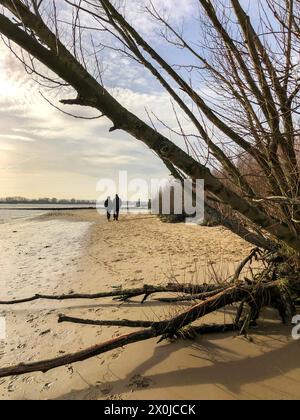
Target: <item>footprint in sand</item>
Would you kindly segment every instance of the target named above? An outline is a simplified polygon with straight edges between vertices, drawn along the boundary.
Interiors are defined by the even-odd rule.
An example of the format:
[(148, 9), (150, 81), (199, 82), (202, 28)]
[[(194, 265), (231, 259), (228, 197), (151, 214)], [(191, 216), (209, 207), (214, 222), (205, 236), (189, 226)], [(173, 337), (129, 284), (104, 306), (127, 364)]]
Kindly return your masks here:
[(106, 399), (107, 400), (122, 400), (122, 396), (118, 394), (111, 394), (113, 395), (109, 395)]
[(101, 391), (102, 395), (107, 395), (111, 393), (112, 391), (112, 387), (110, 386), (106, 386), (108, 387), (100, 388), (100, 393)]
[(118, 337), (121, 335), (120, 332), (120, 330), (116, 330), (114, 334), (112, 336), (113, 338)]
[(119, 351), (117, 352), (116, 352), (111, 355), (112, 359), (115, 359), (119, 357), (121, 352)]
[(134, 375), (130, 380), (128, 387), (132, 388), (132, 390), (137, 389), (141, 389), (149, 387), (153, 382), (150, 378), (144, 377), (138, 374), (136, 375)]

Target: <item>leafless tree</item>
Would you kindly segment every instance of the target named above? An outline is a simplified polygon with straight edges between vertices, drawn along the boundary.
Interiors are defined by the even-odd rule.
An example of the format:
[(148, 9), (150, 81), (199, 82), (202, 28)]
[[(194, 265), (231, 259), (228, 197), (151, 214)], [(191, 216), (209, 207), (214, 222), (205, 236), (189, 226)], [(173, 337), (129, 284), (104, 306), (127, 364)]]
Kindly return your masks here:
[[(262, 277), (273, 282), (283, 275), (299, 270), (300, 238), (300, 193), (299, 152), (297, 148), (299, 141), (299, 102), (300, 4), (295, 0), (258, 0), (255, 5), (257, 18), (254, 22), (238, 0), (195, 0), (195, 9), (200, 33), (197, 41), (185, 36), (184, 28), (175, 24), (149, 0), (145, 11), (159, 29), (162, 42), (182, 52), (185, 63), (190, 56), (189, 64), (168, 62), (135, 26), (131, 21), (124, 3), (105, 0), (65, 0), (61, 2), (68, 12), (62, 18), (59, 12), (57, 2), (49, 0), (0, 0), (3, 7), (0, 17), (0, 31), (6, 44), (24, 64), (27, 71), (37, 75), (40, 83), (61, 89), (62, 93), (76, 92), (73, 99), (60, 99), (61, 104), (93, 107), (112, 122), (111, 130), (123, 130), (144, 143), (157, 154), (176, 178), (204, 179), (208, 209), (228, 227), (268, 251), (277, 249), (277, 255)], [(106, 88), (102, 76), (103, 63), (100, 55), (108, 48), (125, 56), (149, 72), (161, 85), (171, 98), (178, 127), (169, 128), (183, 139), (183, 148), (176, 145), (158, 129), (142, 120), (125, 108)], [(194, 320), (192, 313), (198, 317), (206, 313), (212, 300), (216, 308), (233, 301), (250, 302), (237, 285), (237, 289), (223, 290), (183, 316), (187, 322), (170, 321), (166, 332), (173, 332)], [(267, 283), (278, 305), (277, 286)], [(231, 220), (222, 217), (223, 208), (231, 208)], [(262, 304), (266, 285), (255, 294)], [(193, 132), (185, 132), (183, 118), (193, 127)], [(162, 334), (162, 323), (150, 336)], [(167, 124), (157, 114), (156, 119), (161, 127)], [(280, 258), (289, 266), (276, 265)]]

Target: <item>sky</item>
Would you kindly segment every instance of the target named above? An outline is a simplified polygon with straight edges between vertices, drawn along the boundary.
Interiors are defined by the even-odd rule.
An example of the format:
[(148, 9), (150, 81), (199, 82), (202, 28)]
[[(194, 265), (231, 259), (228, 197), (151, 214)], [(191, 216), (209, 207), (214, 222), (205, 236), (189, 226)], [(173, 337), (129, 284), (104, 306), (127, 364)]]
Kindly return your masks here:
[[(40, 95), (40, 88), (24, 70), (22, 66), (0, 41), (0, 180), (0, 197), (9, 196), (23, 196), (32, 198), (47, 197), (89, 199), (97, 198), (96, 184), (102, 178), (108, 178), (117, 181), (119, 170), (128, 171), (128, 179), (139, 178), (149, 180), (154, 177), (166, 177), (169, 173), (158, 158), (140, 142), (121, 131), (109, 132), (111, 124), (107, 119), (87, 120), (75, 119), (64, 114), (50, 106)], [(127, 60), (118, 58), (111, 50), (105, 74), (106, 85), (113, 91), (124, 105), (147, 120), (145, 108), (158, 114), (168, 122), (171, 111), (169, 100), (157, 83), (153, 83), (142, 68), (137, 69)], [(189, 17), (191, 9), (189, 0), (182, 6), (183, 2), (175, 0), (177, 5), (175, 19), (184, 15)], [(153, 27), (141, 13), (138, 13), (139, 26), (152, 37)], [(70, 109), (80, 115), (86, 111)], [(166, 7), (170, 9), (170, 1), (165, 0)], [(58, 104), (59, 95), (53, 100)], [(93, 110), (91, 115), (98, 115)]]
[[(149, 182), (153, 178), (164, 178), (168, 176), (168, 171), (157, 157), (142, 143), (121, 131), (108, 132), (111, 124), (107, 119), (85, 120), (73, 118), (62, 113), (48, 104), (39, 93), (41, 89), (25, 71), (23, 67), (0, 41), (0, 197), (11, 196), (24, 196), (30, 198), (51, 197), (62, 198), (93, 199), (99, 198), (96, 186), (100, 179), (107, 178), (117, 182), (120, 171), (128, 171), (128, 179), (141, 178)], [(149, 123), (145, 108), (172, 126), (176, 125), (169, 98), (156, 81), (142, 68), (117, 55), (114, 51), (108, 51), (103, 65), (105, 85), (124, 106)], [(195, 12), (196, 0), (155, 0), (179, 26), (183, 19), (188, 28), (196, 29)], [(136, 27), (174, 64), (185, 58), (181, 53), (163, 48), (157, 38), (155, 25), (137, 8), (132, 17)], [(79, 114), (98, 115), (93, 109), (88, 111), (73, 107), (64, 109)], [(55, 96), (51, 93), (51, 99), (57, 106), (61, 97), (59, 92)], [(163, 134), (173, 137), (167, 129), (162, 129)], [(132, 0), (140, 6), (144, 0)], [(146, 193), (141, 198), (146, 199)], [(47, 96), (48, 92), (42, 91)]]

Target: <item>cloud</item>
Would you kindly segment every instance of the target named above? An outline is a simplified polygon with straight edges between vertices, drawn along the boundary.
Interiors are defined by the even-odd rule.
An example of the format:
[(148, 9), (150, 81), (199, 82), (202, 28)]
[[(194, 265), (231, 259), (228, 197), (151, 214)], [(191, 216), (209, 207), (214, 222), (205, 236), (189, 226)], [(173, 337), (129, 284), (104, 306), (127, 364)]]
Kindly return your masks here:
[(29, 142), (34, 142), (34, 139), (33, 139), (29, 137), (16, 135), (10, 134), (0, 134), (0, 141), (2, 137), (3, 138), (9, 140), (13, 140)]
[[(37, 85), (31, 83), (23, 69), (17, 68), (18, 76), (17, 87), (13, 73), (1, 71), (0, 76), (1, 83), (5, 83), (7, 90), (7, 95), (0, 97), (0, 196), (22, 195), (31, 197), (48, 196), (91, 198), (97, 198), (96, 185), (100, 177), (117, 179), (119, 170), (128, 170), (129, 176), (150, 178), (154, 174), (165, 173), (165, 168), (157, 158), (142, 144), (119, 130), (109, 135), (108, 130), (111, 124), (107, 119), (103, 118), (96, 120), (78, 120), (61, 113), (43, 100), (39, 94)], [(155, 96), (140, 95), (128, 89), (119, 91), (121, 99), (134, 110), (137, 110), (142, 102), (149, 104), (156, 100)], [(84, 110), (78, 107), (68, 109), (78, 114), (95, 114), (95, 110)], [(29, 84), (31, 93), (25, 92)], [(59, 97), (52, 99), (56, 104)]]
[(151, 37), (157, 43), (156, 31), (159, 27), (158, 22), (147, 13), (146, 8), (153, 10), (152, 5), (158, 11), (160, 15), (167, 19), (172, 24), (181, 24), (183, 20), (186, 22), (190, 20), (194, 15), (197, 4), (196, 0), (150, 0), (130, 0), (130, 7), (125, 7), (125, 17), (143, 34)]
[[(39, 94), (41, 87), (25, 72), (23, 67), (0, 42), (0, 88), (2, 92), (0, 99), (0, 177), (2, 181), (0, 187), (0, 196), (9, 195), (43, 196), (52, 195), (83, 198), (96, 197), (96, 184), (100, 177), (117, 179), (119, 170), (128, 170), (130, 177), (140, 177), (148, 180), (152, 177), (166, 176), (168, 172), (160, 160), (141, 142), (120, 131), (108, 133), (111, 123), (105, 118), (90, 121), (74, 119), (51, 107)], [(146, 110), (155, 114), (173, 128), (178, 129), (169, 98), (160, 85), (143, 67), (134, 63), (112, 51), (107, 51), (104, 56), (105, 83), (115, 97), (128, 109), (148, 122)], [(184, 16), (188, 20), (192, 15), (192, 7), (195, 1), (163, 0), (154, 3), (175, 22), (179, 23)], [(129, 7), (133, 12), (131, 16), (137, 28), (142, 30), (151, 41), (155, 22), (141, 12), (142, 2), (134, 0), (139, 7)], [(79, 115), (96, 115), (95, 110), (69, 106), (62, 109)], [(44, 95), (57, 105), (59, 99), (70, 92), (54, 92), (43, 88)], [(180, 140), (156, 121), (161, 132), (170, 137), (179, 144)], [(189, 130), (191, 125), (183, 119), (182, 125)]]

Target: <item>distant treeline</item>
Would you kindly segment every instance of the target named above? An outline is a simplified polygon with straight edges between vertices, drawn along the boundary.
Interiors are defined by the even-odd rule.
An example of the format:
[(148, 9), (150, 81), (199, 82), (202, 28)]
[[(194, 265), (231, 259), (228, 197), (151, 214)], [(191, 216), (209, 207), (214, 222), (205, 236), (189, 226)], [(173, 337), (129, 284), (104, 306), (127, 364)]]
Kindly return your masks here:
[[(96, 200), (90, 200), (68, 199), (47, 198), (31, 199), (21, 197), (7, 197), (5, 198), (0, 198), (0, 204), (21, 204), (26, 205), (30, 204), (55, 205), (96, 205)], [(142, 207), (149, 206), (149, 202), (143, 201), (139, 200), (135, 201), (124, 201), (122, 206), (138, 207)], [(103, 201), (97, 203), (103, 205)]]
[(0, 204), (78, 204), (82, 205), (89, 204), (94, 204), (97, 202), (94, 200), (88, 200), (68, 199), (46, 198), (33, 199), (29, 199), (22, 197), (7, 197), (5, 198), (0, 198)]

